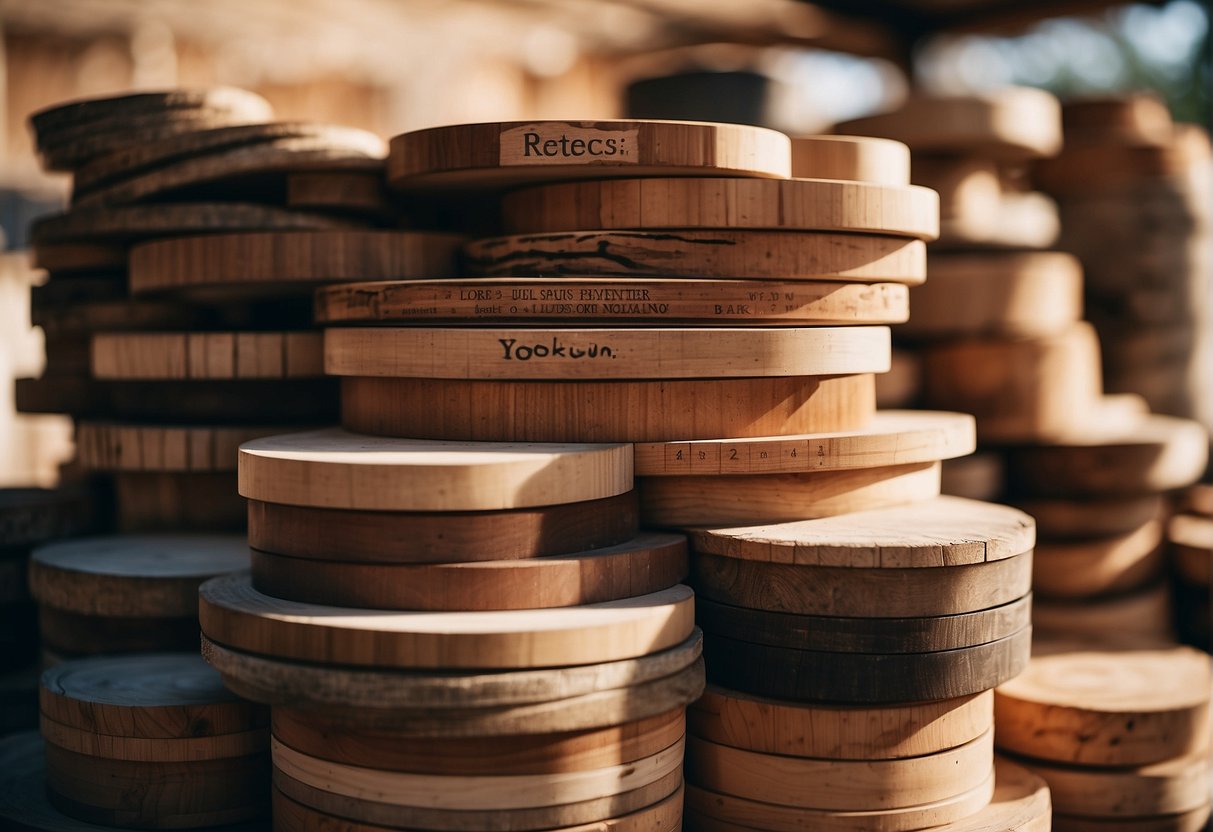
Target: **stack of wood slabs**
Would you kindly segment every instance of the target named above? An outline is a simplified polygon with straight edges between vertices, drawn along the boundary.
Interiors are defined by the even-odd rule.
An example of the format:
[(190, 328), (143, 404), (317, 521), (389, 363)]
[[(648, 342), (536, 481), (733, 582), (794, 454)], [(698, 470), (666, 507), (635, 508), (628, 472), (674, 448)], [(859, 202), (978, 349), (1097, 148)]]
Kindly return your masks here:
[(1210, 669), (1208, 655), (1187, 647), (1134, 645), (1118, 648), (1100, 648), (1078, 642), (1047, 642), (1037, 645), (1027, 672), (995, 691), (996, 741), (999, 747), (1049, 783), (1054, 808), (1054, 830), (1201, 830), (1210, 818)]
[(1213, 567), (1213, 486), (1203, 483), (1189, 489), (1186, 499), (1180, 501), (1178, 512), (1169, 521), (1166, 536), (1170, 557), (1176, 603), (1178, 629), (1182, 640), (1207, 650), (1211, 642), (1210, 630), (1213, 625), (1213, 615), (1210, 611), (1210, 602)]
[(33, 551), (29, 567), (29, 586), (37, 603), (44, 664), (52, 664), (64, 658), (85, 655), (195, 649), (198, 642), (197, 591), (200, 584), (213, 577), (248, 568), (248, 550), (240, 535), (145, 534), (92, 537), (40, 546)]
[(223, 688), (219, 675), (195, 653), (154, 653), (145, 655), (83, 659), (64, 663), (43, 674), (40, 693), (41, 732), (46, 742), (46, 794), (53, 806), (67, 816), (110, 827), (179, 829), (222, 826), (265, 816), (269, 800), (264, 785), (269, 765), (268, 713), (261, 707), (235, 697)]

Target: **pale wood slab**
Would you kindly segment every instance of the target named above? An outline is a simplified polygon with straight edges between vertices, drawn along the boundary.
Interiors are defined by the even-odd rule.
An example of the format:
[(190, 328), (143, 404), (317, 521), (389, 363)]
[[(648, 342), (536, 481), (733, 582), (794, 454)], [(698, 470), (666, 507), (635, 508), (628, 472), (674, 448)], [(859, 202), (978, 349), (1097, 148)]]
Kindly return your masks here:
[(920, 156), (913, 164), (913, 184), (933, 189), (939, 194), (941, 223), (947, 223), (962, 218), (965, 226), (986, 234), (996, 232), (999, 209), (1003, 193), (998, 163), (991, 159), (972, 156)]
[(282, 433), (291, 428), (280, 426), (166, 426), (78, 421), (76, 428), (76, 445), (79, 462), (87, 469), (105, 471), (236, 471), (239, 445), (253, 439)]
[(322, 338), (318, 332), (177, 332), (173, 333), (98, 333), (91, 338), (91, 373), (94, 378), (102, 380), (223, 380), (313, 378), (323, 375)]
[(1138, 818), (1090, 818), (1055, 814), (1052, 828), (1058, 832), (1200, 832), (1206, 828), (1213, 811), (1213, 807), (1207, 805), (1188, 812), (1158, 817)]
[(39, 728), (46, 743), (76, 754), (108, 760), (175, 763), (242, 757), (265, 752), (269, 748), (270, 733), (268, 728), (221, 735), (167, 739), (138, 738), (108, 735), (64, 725), (42, 715)]
[(1142, 766), (1117, 768), (1067, 767), (1023, 759), (1016, 761), (1048, 783), (1055, 811), (1064, 815), (1094, 818), (1149, 818), (1191, 812), (1208, 806), (1209, 798), (1210, 765), (1207, 750), (1200, 753)]
[(885, 185), (902, 186), (910, 184), (910, 149), (900, 142), (859, 136), (815, 135), (791, 138), (791, 176), (798, 178), (847, 180), (868, 182)]
[(1155, 517), (1130, 532), (1086, 540), (1060, 542), (1042, 541), (1036, 546), (1032, 585), (1045, 597), (1079, 599), (1141, 588), (1160, 576), (1165, 569), (1164, 524), (1161, 517)]
[(1160, 515), (1163, 510), (1163, 498), (1158, 495), (1123, 497), (1103, 497), (1083, 499), (1045, 498), (1014, 500), (1015, 505), (1035, 519), (1040, 538), (1052, 541), (1078, 540), (1128, 534)]

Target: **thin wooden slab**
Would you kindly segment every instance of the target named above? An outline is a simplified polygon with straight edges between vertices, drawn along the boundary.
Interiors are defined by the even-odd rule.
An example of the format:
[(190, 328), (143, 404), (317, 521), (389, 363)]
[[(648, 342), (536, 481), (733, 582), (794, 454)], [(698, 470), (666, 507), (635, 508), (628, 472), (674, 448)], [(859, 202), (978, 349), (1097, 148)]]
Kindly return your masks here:
[(809, 232), (720, 229), (707, 231), (684, 229), (659, 232), (594, 230), (508, 236), (473, 241), (464, 248), (465, 258), (472, 273), (488, 276), (603, 276), (719, 279), (824, 280), (921, 284), (926, 276), (926, 251), (924, 242), (900, 237)]
[(633, 658), (673, 646), (689, 637), (693, 624), (692, 593), (685, 585), (622, 601), (553, 610), (464, 613), (399, 613), (315, 606), (271, 598), (253, 590), (248, 575), (210, 580), (200, 590), (200, 618), (204, 634), (212, 640), (235, 649), (284, 658), (356, 666), (450, 669), (531, 668), (594, 663)]
[(1079, 540), (1127, 534), (1147, 523), (1163, 511), (1163, 498), (1158, 495), (1085, 499), (1030, 499), (1014, 501), (1016, 506), (1035, 519), (1040, 538), (1052, 541)]
[(310, 332), (178, 332), (174, 333), (101, 333), (93, 336), (91, 342), (91, 371), (94, 378), (104, 380), (215, 380), (313, 378), (323, 375), (322, 340), (320, 333)]
[(885, 185), (910, 185), (910, 152), (907, 146), (897, 141), (855, 136), (817, 135), (791, 138), (791, 175), (796, 178), (847, 180), (868, 182)]
[(764, 473), (806, 473), (818, 471), (879, 467), (949, 459), (970, 453), (976, 448), (975, 427), (971, 416), (962, 414), (916, 411), (879, 411), (863, 430), (801, 436), (759, 437), (742, 440), (712, 440), (693, 442), (639, 443), (635, 448), (635, 467), (637, 476), (726, 475)]
[(1036, 547), (1033, 577), (1033, 584), (1043, 597), (1081, 599), (1137, 589), (1150, 583), (1165, 571), (1166, 553), (1164, 547), (1164, 524), (1161, 517), (1155, 517), (1130, 532), (1087, 540), (1060, 542), (1041, 541)]
[(1206, 807), (1209, 802), (1210, 765), (1208, 751), (1138, 767), (1102, 769), (1098, 768), (1054, 765), (1036, 761), (1017, 760), (1022, 765), (1048, 783), (1055, 811), (1059, 814), (1091, 818), (1149, 818), (1191, 812)]
[(508, 233), (525, 234), (556, 231), (735, 228), (804, 231), (851, 232), (908, 237), (930, 242), (939, 236), (938, 197), (933, 191), (913, 186), (893, 186), (819, 179), (780, 180), (706, 179), (628, 179), (566, 183), (522, 189), (502, 197), (502, 222)]
[(1040, 759), (1085, 766), (1140, 766), (1200, 753), (1209, 747), (1209, 705), (1213, 691), (1208, 656), (1194, 649), (1177, 646), (1139, 647), (1131, 641), (1124, 647), (1102, 647), (1076, 642), (1041, 642), (1025, 673), (996, 690), (995, 713), (999, 748)]
[(33, 550), (29, 565), (30, 591), (39, 602), (75, 614), (122, 617), (185, 617), (195, 612), (197, 586), (209, 578), (248, 568), (248, 545), (237, 535), (178, 535), (120, 535), (86, 538), (45, 545)]
[(434, 442), (362, 436), (335, 428), (252, 440), (241, 447), (239, 460), (240, 494), (251, 499), (291, 505), (364, 510), (407, 511), (455, 511), (512, 509), (602, 499), (632, 490), (632, 449), (625, 445), (544, 445)]
[(0, 550), (26, 548), (58, 538), (91, 531), (95, 521), (92, 490), (77, 486), (63, 486), (55, 489), (26, 488), (0, 488)]
[(104, 760), (175, 763), (243, 757), (263, 753), (269, 748), (270, 731), (266, 728), (221, 735), (172, 739), (149, 739), (108, 735), (64, 725), (43, 715), (40, 721), (40, 732), (48, 744), (72, 753)]
[(427, 379), (343, 378), (341, 388), (342, 423), (347, 429), (363, 433), (458, 441), (621, 442), (685, 441), (690, 438), (773, 436), (854, 429), (867, 424), (875, 412), (873, 375), (861, 374), (850, 376), (587, 382), (474, 381)]
[(889, 331), (885, 326), (757, 329), (751, 328), (648, 328), (644, 329), (568, 328), (521, 329), (507, 328), (329, 328), (324, 333), (324, 372), (340, 376), (505, 380), (592, 380), (681, 379), (786, 376), (815, 376), (885, 372), (889, 366)]
[(76, 444), (78, 459), (86, 469), (105, 471), (236, 471), (239, 445), (256, 438), (282, 433), (291, 428), (279, 426), (165, 426), (78, 421), (76, 425)]
[(60, 103), (38, 110), (29, 116), (30, 127), (36, 132), (69, 128), (103, 119), (115, 119), (152, 113), (197, 110), (211, 110), (269, 117), (272, 111), (268, 102), (258, 94), (238, 88), (217, 86), (197, 89), (174, 89), (133, 93), (124, 95), (89, 97)]
[(599, 120), (483, 123), (445, 126), (404, 133), (392, 139), (387, 174), (389, 185), (404, 191), (431, 191), (458, 188), (502, 189), (538, 181), (614, 177), (667, 176), (759, 176), (785, 178), (790, 174), (789, 139), (777, 131), (745, 125), (668, 121)]

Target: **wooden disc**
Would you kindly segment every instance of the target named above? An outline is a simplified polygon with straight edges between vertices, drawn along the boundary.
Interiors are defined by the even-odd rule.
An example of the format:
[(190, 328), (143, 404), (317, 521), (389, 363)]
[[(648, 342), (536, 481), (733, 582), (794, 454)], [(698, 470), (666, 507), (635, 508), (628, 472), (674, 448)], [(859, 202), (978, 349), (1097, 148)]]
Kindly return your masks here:
[(1000, 748), (1039, 759), (1089, 766), (1138, 766), (1195, 754), (1209, 747), (1209, 703), (1213, 691), (1208, 656), (1189, 647), (1126, 648), (1100, 647), (1074, 642), (1041, 642), (1025, 672), (996, 691), (995, 710)]
[(268, 426), (252, 427), (220, 426), (212, 427), (164, 426), (78, 421), (76, 425), (76, 444), (79, 463), (89, 470), (115, 471), (235, 471), (239, 446), (246, 441), (283, 432), (289, 428)]
[(361, 436), (335, 428), (252, 440), (241, 447), (239, 460), (240, 494), (251, 499), (290, 505), (366, 510), (403, 511), (455, 511), (511, 509), (595, 500), (624, 493), (632, 489), (632, 448), (626, 445), (545, 445), (436, 442)]
[(911, 292), (913, 315), (897, 332), (901, 335), (917, 338), (936, 338), (978, 336), (1032, 336), (1054, 334), (1082, 319), (1082, 266), (1075, 257), (1059, 252), (999, 253), (977, 254), (942, 254), (931, 257), (930, 280)]
[(312, 378), (323, 375), (322, 338), (317, 332), (189, 332), (185, 333), (102, 333), (93, 336), (91, 346), (91, 369), (93, 378), (105, 380), (214, 380)]
[(804, 137), (794, 137), (791, 141), (791, 175), (796, 178), (847, 180), (869, 182), (883, 185), (900, 186), (910, 185), (910, 154), (908, 146), (896, 141), (854, 136), (817, 135)]
[(324, 370), (337, 376), (471, 379), (567, 380), (682, 379), (781, 376), (812, 376), (885, 372), (889, 366), (889, 330), (883, 326), (758, 329), (750, 328), (648, 328), (644, 329), (572, 328), (550, 329), (394, 328), (338, 328), (326, 330), (324, 338)]
[(1055, 811), (1059, 814), (1092, 818), (1150, 818), (1194, 811), (1206, 807), (1209, 801), (1210, 764), (1207, 750), (1196, 754), (1138, 767), (1108, 769), (1053, 765), (1035, 761), (1019, 760), (1022, 765), (1048, 783)]
[(196, 614), (183, 617), (107, 617), (66, 612), (43, 604), (38, 609), (38, 631), (42, 648), (43, 666), (50, 666), (74, 657), (192, 650), (198, 642), (199, 630)]
[(546, 322), (667, 325), (673, 323), (728, 326), (768, 324), (803, 325), (887, 324), (904, 322), (908, 316), (907, 287), (897, 284), (856, 284), (805, 282), (781, 283), (753, 281), (536, 278), (477, 279), (473, 280), (375, 283), (357, 283), (330, 287), (317, 293), (317, 322), (515, 323)]
[(928, 241), (939, 237), (938, 195), (924, 188), (817, 179), (627, 179), (565, 183), (520, 189), (502, 197), (502, 220), (507, 232), (518, 234), (561, 231), (743, 228), (773, 230), (851, 232), (908, 237)]
[(122, 95), (81, 98), (38, 110), (29, 116), (30, 127), (37, 133), (73, 127), (98, 120), (176, 111), (203, 110), (246, 114), (269, 118), (272, 112), (269, 103), (262, 97), (252, 92), (232, 87), (213, 87), (197, 89), (178, 89), (133, 93)]
[(200, 616), (203, 632), (212, 640), (235, 649), (285, 658), (355, 666), (418, 668), (529, 668), (598, 663), (635, 657), (673, 646), (689, 637), (693, 624), (692, 592), (684, 586), (621, 601), (552, 610), (483, 612), (475, 614), (386, 612), (313, 606), (271, 598), (254, 591), (247, 575), (210, 580), (200, 590)]
[(93, 493), (90, 489), (78, 486), (63, 486), (53, 489), (31, 488), (0, 488), (0, 550), (22, 549), (58, 538), (86, 532), (92, 530), (94, 519)]
[(188, 291), (209, 290), (211, 294), (309, 294), (317, 283), (331, 282), (450, 277), (457, 273), (454, 261), (461, 239), (458, 235), (424, 232), (352, 230), (348, 231), (296, 231), (205, 235), (153, 241), (134, 246), (130, 252), (129, 275), (131, 293), (171, 290)]
[(642, 526), (678, 528), (690, 526), (763, 524), (792, 522), (807, 518), (829, 517), (929, 500), (939, 496), (940, 466), (938, 461), (881, 467), (793, 474), (764, 474), (717, 476), (645, 477), (638, 480)]
[(588, 230), (571, 233), (530, 234), (477, 240), (464, 247), (465, 258), (472, 273), (488, 276), (604, 276), (718, 279), (819, 280), (921, 284), (926, 276), (926, 251), (924, 242), (899, 237), (808, 232), (719, 229), (709, 231), (683, 230), (663, 232)]
[(1172, 597), (1165, 582), (1159, 583), (1128, 593), (1107, 597), (1084, 599), (1079, 603), (1069, 600), (1050, 601), (1046, 598), (1036, 598), (1033, 603), (1032, 618), (1035, 632), (1042, 638), (1077, 638), (1114, 644), (1127, 637), (1142, 637), (1168, 642), (1174, 641)]
[(40, 603), (78, 614), (123, 617), (174, 617), (191, 615), (197, 607), (197, 586), (209, 578), (248, 568), (248, 545), (237, 535), (117, 535), (80, 539), (41, 546), (32, 553), (29, 570), (31, 592)]
[(976, 500), (991, 501), (1000, 499), (1004, 489), (1005, 470), (1002, 455), (994, 451), (984, 451), (979, 453), (953, 459), (944, 460), (941, 471), (941, 492), (946, 495)]
[(390, 222), (398, 213), (386, 191), (383, 170), (367, 171), (325, 171), (293, 173), (287, 176), (286, 204), (291, 208), (314, 211), (322, 211)]
[(182, 532), (243, 532), (246, 520), (246, 509), (238, 492), (235, 475), (229, 472), (124, 472), (111, 473), (116, 530), (124, 533), (159, 532), (177, 533)]
[(767, 473), (808, 473), (819, 471), (880, 467), (949, 459), (973, 452), (976, 446), (973, 418), (963, 414), (914, 411), (880, 411), (863, 430), (801, 436), (760, 437), (741, 440), (708, 440), (692, 442), (642, 443), (635, 446), (636, 476), (725, 475)]
[(523, 382), (414, 379), (348, 378), (342, 380), (342, 423), (347, 429), (362, 433), (464, 441), (617, 442), (685, 441), (690, 438), (752, 437), (845, 430), (863, 427), (875, 412), (873, 376), (864, 374), (850, 376), (605, 382)]
[(1185, 581), (1193, 585), (1208, 587), (1213, 581), (1213, 518), (1194, 514), (1180, 514), (1172, 517), (1168, 522), (1166, 536), (1176, 573)]
[(1166, 562), (1166, 553), (1162, 545), (1164, 525), (1161, 519), (1156, 517), (1134, 530), (1124, 534), (1087, 540), (1064, 542), (1041, 541), (1036, 547), (1033, 574), (1033, 587), (1045, 597), (1077, 599), (1136, 589), (1149, 583), (1163, 572)]
[(428, 191), (461, 188), (500, 189), (540, 181), (589, 178), (663, 176), (759, 176), (785, 178), (790, 174), (789, 139), (778, 131), (745, 125), (668, 121), (600, 120), (483, 123), (445, 126), (404, 133), (392, 139), (387, 174), (390, 186), (406, 191)]
[(108, 735), (64, 725), (44, 716), (40, 719), (40, 731), (47, 742), (64, 750), (90, 757), (112, 760), (176, 763), (247, 756), (265, 752), (269, 745), (269, 729), (262, 729), (222, 735), (173, 739), (149, 739)]
[(357, 561), (363, 563), (457, 563), (524, 559), (599, 549), (623, 543), (635, 537), (639, 526), (637, 494), (632, 490), (614, 497), (554, 506), (496, 511), (452, 512), (395, 512), (305, 508), (249, 500), (248, 505), (249, 545), (255, 549), (298, 558)]
[(685, 539), (680, 535), (646, 534), (624, 544), (582, 553), (517, 560), (438, 564), (374, 564), (294, 558), (253, 550), (252, 555), (253, 587), (267, 595), (308, 603), (386, 610), (474, 611), (538, 609), (606, 602), (664, 590), (686, 578), (688, 567)]
[(1091, 818), (1060, 815), (1055, 814), (1052, 829), (1058, 832), (1201, 832), (1206, 829), (1213, 809), (1209, 804), (1188, 812), (1159, 817), (1137, 818)]
[(698, 553), (692, 559), (692, 582), (698, 594), (712, 601), (753, 609), (809, 615), (873, 618), (913, 618), (961, 614), (1000, 606), (1021, 598), (1030, 591), (1032, 557), (1030, 553), (988, 562), (935, 568), (883, 568), (857, 569), (853, 567), (809, 566), (753, 561)]
[(1142, 526), (1163, 512), (1163, 499), (1157, 495), (1113, 497), (1091, 499), (1038, 499), (1016, 500), (1015, 505), (1034, 518), (1040, 538), (1053, 541), (1087, 539), (1127, 534)]

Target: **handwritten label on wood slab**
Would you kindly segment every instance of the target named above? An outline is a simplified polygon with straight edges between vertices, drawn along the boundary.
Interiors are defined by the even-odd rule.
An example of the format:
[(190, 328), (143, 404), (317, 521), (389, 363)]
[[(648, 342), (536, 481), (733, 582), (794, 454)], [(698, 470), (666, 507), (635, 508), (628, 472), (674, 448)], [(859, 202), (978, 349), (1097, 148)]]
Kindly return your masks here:
[(519, 126), (501, 132), (499, 158), (501, 165), (592, 164), (637, 164), (638, 158), (639, 129), (614, 130), (580, 127), (559, 121)]

